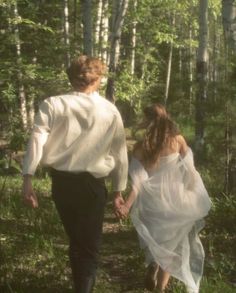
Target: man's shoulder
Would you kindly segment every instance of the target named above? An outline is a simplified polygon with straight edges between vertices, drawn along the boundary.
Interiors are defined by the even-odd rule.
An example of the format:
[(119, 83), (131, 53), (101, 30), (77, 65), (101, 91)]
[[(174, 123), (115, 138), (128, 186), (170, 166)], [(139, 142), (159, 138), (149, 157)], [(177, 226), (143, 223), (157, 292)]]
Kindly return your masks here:
[(51, 104), (59, 103), (70, 99), (74, 97), (76, 95), (70, 92), (69, 93), (65, 93), (61, 94), (48, 97), (43, 100), (43, 102), (45, 102)]
[(101, 104), (104, 106), (105, 106), (106, 109), (109, 110), (115, 114), (120, 115), (118, 108), (115, 105), (115, 104), (105, 98), (98, 93), (95, 93), (95, 97), (100, 100)]

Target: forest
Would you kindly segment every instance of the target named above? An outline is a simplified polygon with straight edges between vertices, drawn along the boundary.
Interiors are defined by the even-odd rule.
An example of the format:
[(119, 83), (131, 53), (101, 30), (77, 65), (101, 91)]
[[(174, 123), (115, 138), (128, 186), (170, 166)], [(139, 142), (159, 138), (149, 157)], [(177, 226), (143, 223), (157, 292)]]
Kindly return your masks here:
[[(100, 89), (101, 94), (116, 105), (123, 117), (129, 153), (140, 135), (136, 127), (145, 106), (154, 102), (164, 104), (192, 149), (196, 164), (212, 201), (212, 207), (200, 236), (204, 246), (206, 257), (200, 293), (236, 292), (236, 140), (236, 0), (83, 0), (39, 1), (21, 0), (0, 0), (0, 51), (1, 55), (0, 86), (0, 293), (23, 293), (32, 292), (57, 293), (72, 292), (70, 271), (66, 254), (67, 240), (50, 197), (50, 177), (45, 169), (39, 168), (33, 182), (39, 197), (39, 209), (32, 210), (23, 205), (21, 197), (22, 161), (28, 137), (39, 105), (45, 98), (71, 91), (66, 72), (72, 59), (82, 54), (99, 57), (107, 65), (108, 74)], [(143, 292), (144, 256), (139, 247), (137, 236), (129, 218), (125, 220), (117, 220), (112, 211), (112, 197), (110, 197), (106, 210), (101, 261), (95, 293)], [(168, 292), (178, 293), (185, 292), (184, 286), (173, 278)]]

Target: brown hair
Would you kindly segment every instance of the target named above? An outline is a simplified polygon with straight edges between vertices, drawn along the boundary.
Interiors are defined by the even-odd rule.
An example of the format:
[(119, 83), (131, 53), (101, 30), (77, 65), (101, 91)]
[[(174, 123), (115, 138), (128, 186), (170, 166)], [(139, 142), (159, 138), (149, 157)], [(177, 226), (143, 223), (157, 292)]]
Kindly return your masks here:
[(144, 110), (144, 120), (143, 125), (146, 129), (145, 133), (144, 138), (141, 142), (136, 145), (134, 151), (141, 148), (143, 160), (146, 164), (150, 164), (157, 161), (159, 157), (160, 153), (167, 144), (171, 144), (175, 136), (179, 134), (178, 128), (175, 123), (171, 119), (164, 106), (160, 104), (152, 104), (154, 105), (147, 106)]
[(74, 89), (77, 90), (82, 90), (86, 88), (95, 82), (106, 73), (106, 66), (97, 58), (96, 58), (83, 55), (73, 60), (70, 66), (67, 70), (67, 74), (70, 82)]

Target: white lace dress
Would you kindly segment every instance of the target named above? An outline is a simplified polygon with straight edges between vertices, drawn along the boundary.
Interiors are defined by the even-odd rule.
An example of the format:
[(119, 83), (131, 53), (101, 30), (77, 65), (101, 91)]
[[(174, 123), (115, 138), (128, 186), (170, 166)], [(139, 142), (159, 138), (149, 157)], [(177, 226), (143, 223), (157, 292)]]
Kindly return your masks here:
[(211, 205), (210, 199), (199, 174), (194, 167), (193, 154), (190, 148), (183, 159), (179, 153), (174, 153), (165, 157), (161, 157), (157, 168), (151, 174), (146, 171), (141, 163), (137, 159), (132, 158), (129, 171), (132, 181), (133, 187), (137, 192), (138, 195), (131, 210), (131, 219), (139, 235), (141, 248), (145, 249), (146, 262), (148, 265), (151, 261), (155, 261), (161, 266), (163, 270), (167, 271), (174, 277), (184, 282), (187, 288), (188, 292), (199, 292), (199, 286), (203, 271), (204, 257), (204, 251), (198, 233), (204, 226), (203, 218), (207, 215)]

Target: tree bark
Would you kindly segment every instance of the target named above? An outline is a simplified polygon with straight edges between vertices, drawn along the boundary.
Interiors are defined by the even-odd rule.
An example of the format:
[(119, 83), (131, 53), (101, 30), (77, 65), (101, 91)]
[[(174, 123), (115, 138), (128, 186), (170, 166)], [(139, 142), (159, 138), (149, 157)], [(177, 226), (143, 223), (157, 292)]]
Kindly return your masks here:
[(95, 42), (95, 49), (94, 47), (95, 54), (101, 57), (101, 42), (100, 38), (101, 34), (102, 18), (102, 15), (103, 1), (101, 0), (98, 1), (97, 12), (97, 16), (95, 30), (94, 40)]
[(234, 111), (230, 110), (230, 106), (234, 105), (230, 98), (235, 96), (235, 87), (228, 87), (229, 84), (234, 84), (236, 72), (235, 65), (236, 41), (236, 0), (222, 0), (222, 16), (224, 33), (225, 41), (225, 84), (227, 85), (225, 89), (226, 94), (225, 95), (227, 100), (226, 103), (226, 114), (225, 137), (225, 181), (224, 192), (228, 194), (235, 191), (236, 187), (235, 181), (236, 177), (236, 166), (235, 153), (236, 151), (233, 143), (235, 140), (235, 131), (233, 131), (235, 128), (234, 122), (235, 120), (233, 115)]
[(16, 1), (13, 7), (14, 15), (16, 22), (14, 25), (15, 44), (16, 46), (16, 54), (18, 70), (18, 75), (17, 73), (18, 81), (18, 89), (19, 95), (20, 109), (22, 124), (23, 127), (26, 131), (28, 122), (27, 112), (25, 87), (23, 81), (22, 65), (21, 48), (21, 43), (19, 29), (17, 22), (20, 18), (18, 11), (17, 3)]
[(68, 4), (68, 0), (64, 0), (64, 38), (66, 49), (66, 67), (68, 68), (70, 64), (70, 45), (69, 28), (69, 13)]
[(192, 61), (193, 51), (191, 43), (192, 41), (192, 27), (190, 24), (189, 31), (189, 38), (190, 42), (189, 49), (189, 81), (190, 85), (189, 88), (189, 115), (192, 115), (192, 110), (193, 92), (193, 63)]
[(110, 75), (108, 79), (106, 91), (106, 95), (107, 99), (113, 102), (115, 101), (114, 90), (114, 76), (116, 72), (119, 59), (120, 49), (120, 41), (122, 29), (123, 24), (125, 15), (128, 7), (129, 0), (124, 0), (116, 1), (118, 0), (113, 0), (112, 22), (112, 25), (110, 41), (111, 44), (110, 47), (109, 73)]
[(100, 33), (101, 51), (101, 56), (104, 63), (108, 64), (109, 58), (108, 51), (107, 46), (108, 48), (108, 41), (109, 23), (108, 14), (109, 4), (108, 0), (103, 0), (102, 13), (102, 20)]
[(83, 32), (83, 53), (86, 55), (92, 56), (93, 55), (93, 51), (92, 32), (92, 0), (81, 0), (82, 8), (82, 14)]
[[(136, 45), (136, 36), (137, 22), (135, 18), (133, 22), (132, 32), (131, 45), (132, 45), (131, 58), (131, 74), (134, 75), (135, 71), (135, 61)], [(133, 7), (135, 15), (136, 15), (137, 5), (137, 0), (134, 0)]]
[(196, 122), (195, 131), (195, 150), (199, 158), (201, 157), (203, 150), (204, 146), (205, 124), (205, 104), (207, 97), (207, 82), (208, 76), (207, 78), (208, 66), (208, 31), (208, 0), (200, 0), (199, 15), (199, 44), (197, 56), (196, 72), (197, 78), (197, 86), (195, 112), (195, 118)]
[[(173, 39), (170, 43), (168, 59), (167, 71), (166, 82), (164, 98), (164, 103), (166, 106), (169, 95), (170, 78), (171, 74), (172, 61), (173, 49)], [(171, 21), (172, 31), (175, 25), (175, 12)]]
[(229, 48), (236, 52), (236, 1), (234, 0), (222, 0), (222, 14), (223, 26), (226, 39), (228, 43)]
[(74, 37), (76, 40), (77, 34), (77, 0), (74, 0), (74, 6), (73, 4), (74, 10), (74, 22), (73, 20), (74, 24)]

